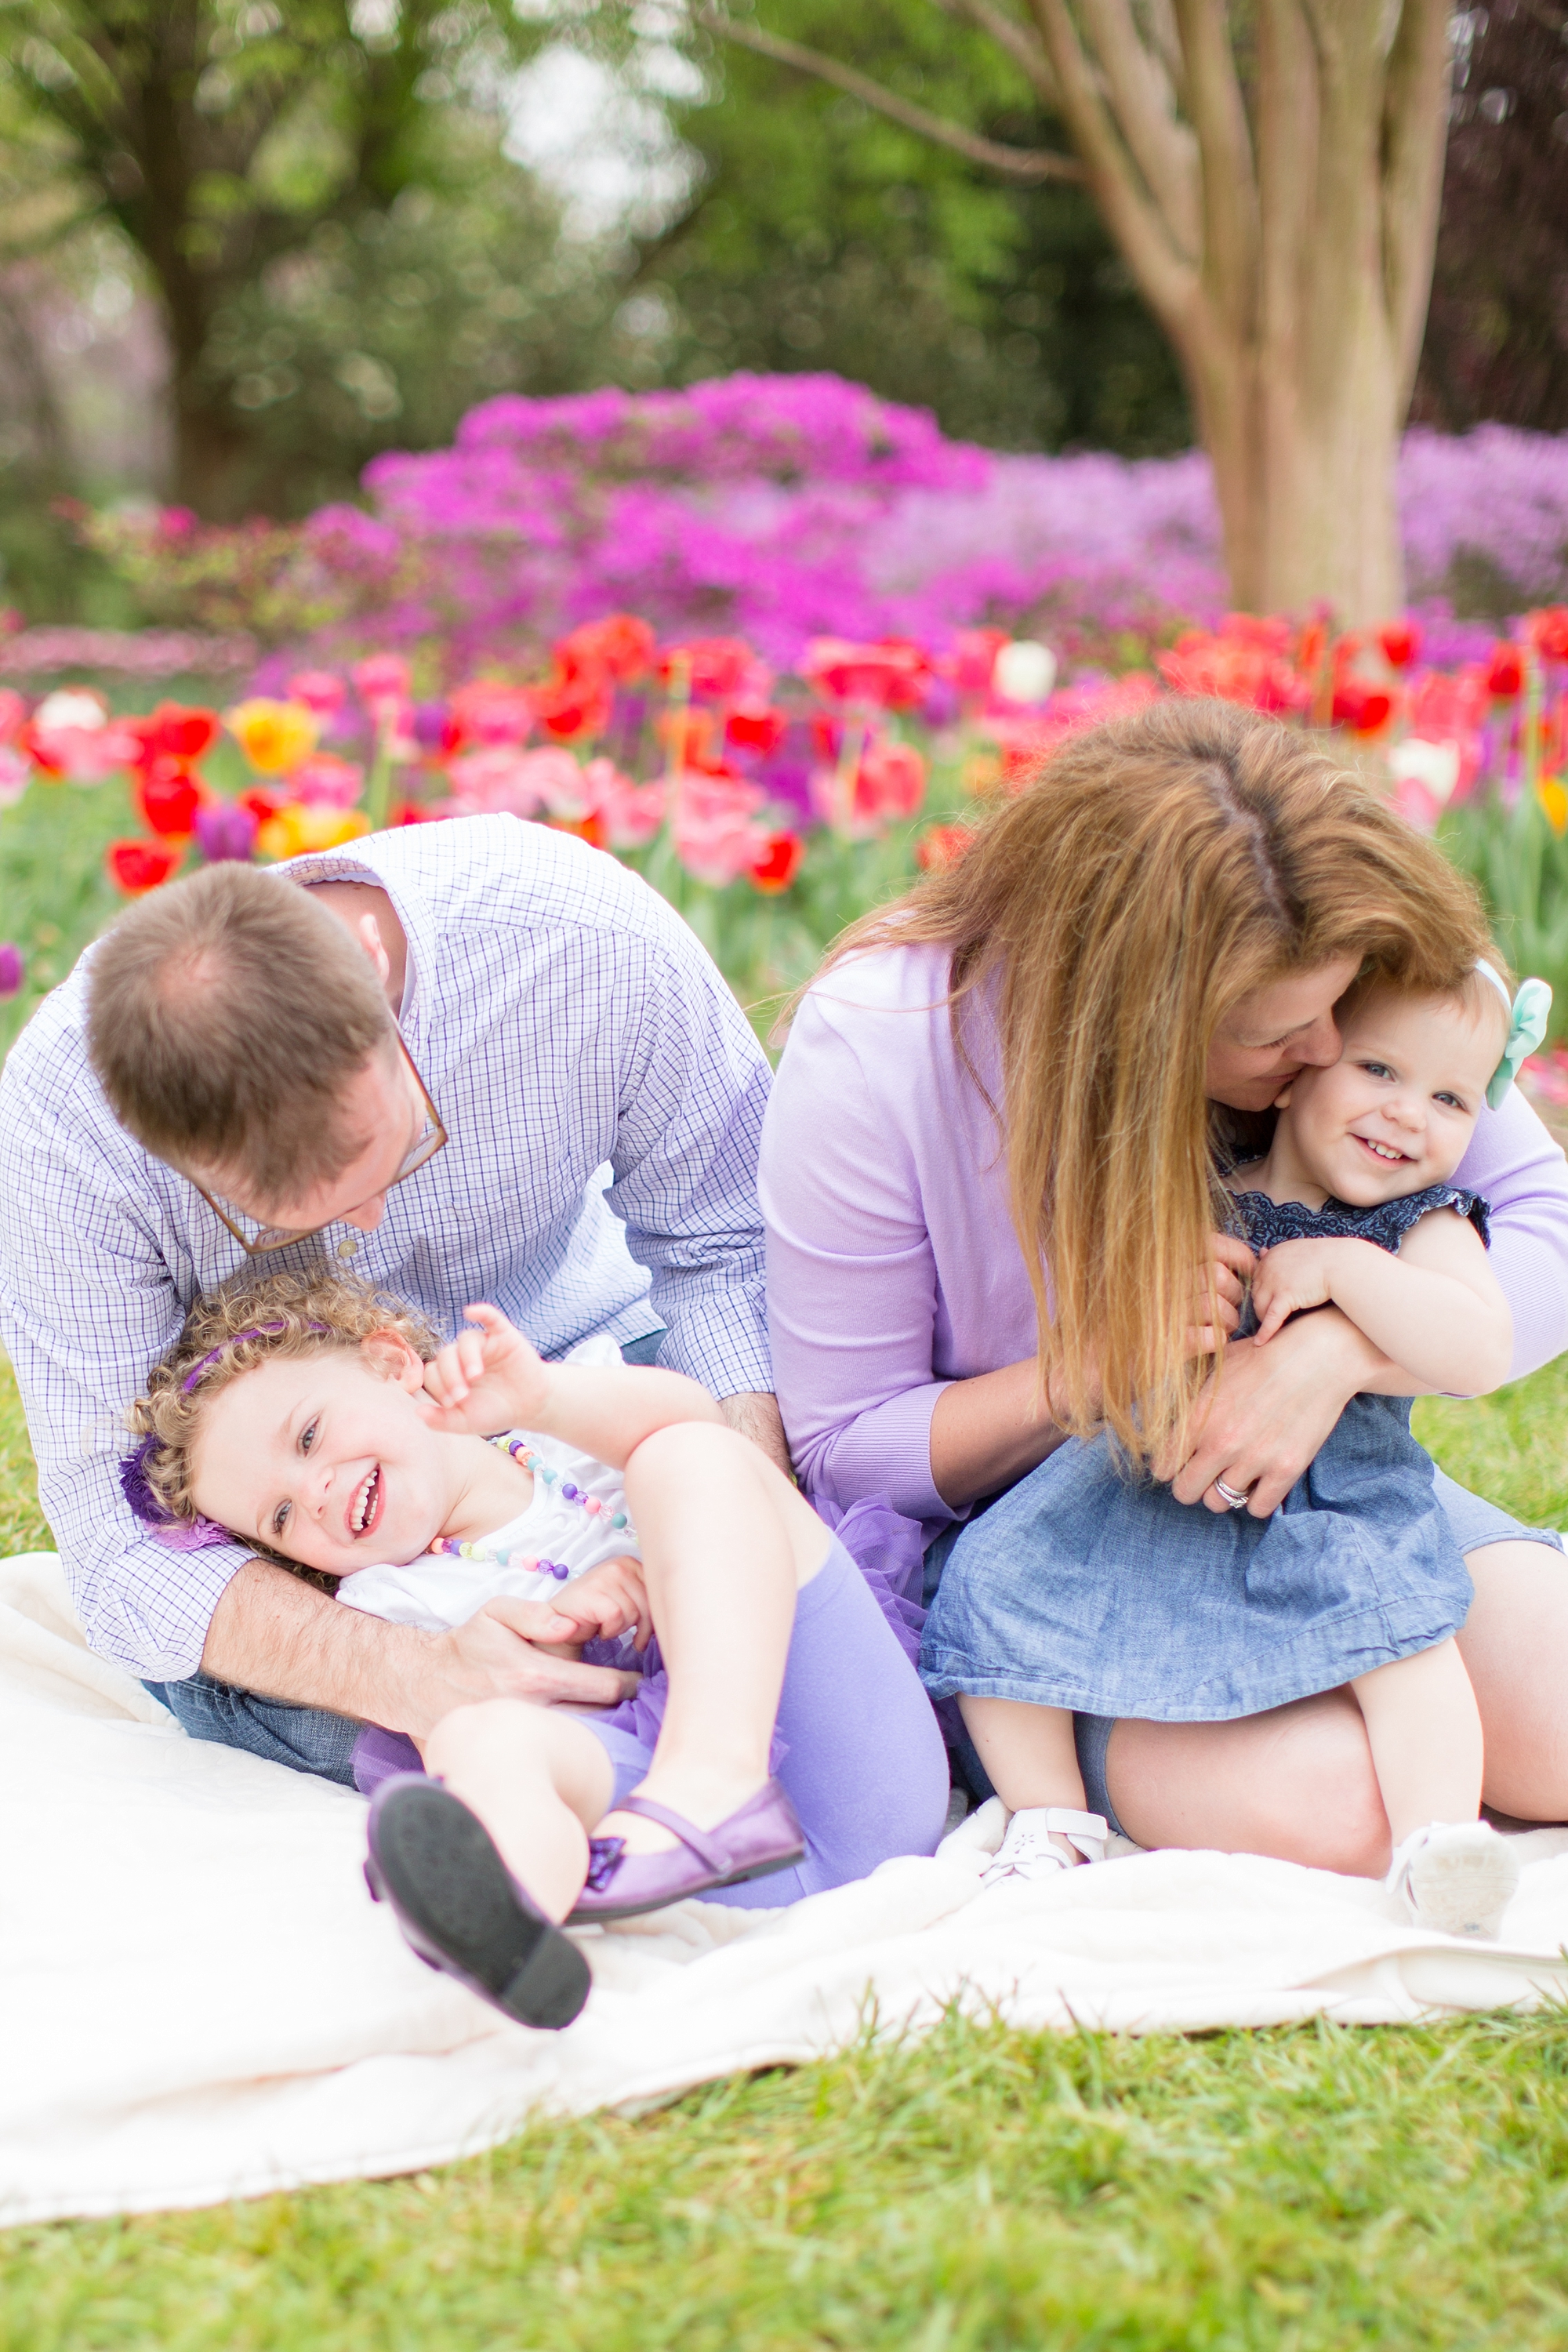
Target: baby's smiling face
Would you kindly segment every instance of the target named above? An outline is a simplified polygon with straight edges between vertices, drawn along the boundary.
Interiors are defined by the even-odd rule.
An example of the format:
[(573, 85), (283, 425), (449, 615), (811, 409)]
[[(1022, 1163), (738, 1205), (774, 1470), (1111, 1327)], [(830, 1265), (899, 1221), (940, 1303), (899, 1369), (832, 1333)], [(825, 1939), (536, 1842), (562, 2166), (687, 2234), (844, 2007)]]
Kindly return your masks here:
[(309, 1358), (274, 1358), (230, 1382), (211, 1398), (191, 1452), (195, 1507), (245, 1540), (258, 1539), (301, 1564), (341, 1577), (375, 1562), (406, 1562), (424, 1553), (447, 1523), (462, 1486), (464, 1442), (428, 1429), (415, 1401), (422, 1386), (423, 1365), (411, 1349), (385, 1335), (358, 1349), (334, 1349)]
[(1321, 1191), (1356, 1206), (1371, 1206), (1449, 1181), (1465, 1154), (1505, 1043), (1507, 1024), (1502, 1002), (1470, 1004), (1447, 998), (1409, 997), (1387, 990), (1371, 992), (1342, 1024), (1342, 1053), (1332, 1066), (1304, 1070), (1281, 1099), (1288, 1108), (1278, 1140)]

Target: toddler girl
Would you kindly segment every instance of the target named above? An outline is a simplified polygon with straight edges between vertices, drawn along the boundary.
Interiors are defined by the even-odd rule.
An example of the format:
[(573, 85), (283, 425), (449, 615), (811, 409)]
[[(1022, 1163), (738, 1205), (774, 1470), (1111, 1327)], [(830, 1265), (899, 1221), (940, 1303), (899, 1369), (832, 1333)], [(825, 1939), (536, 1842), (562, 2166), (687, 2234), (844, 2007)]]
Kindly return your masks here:
[(489, 1608), (514, 1631), (549, 1647), (630, 1638), (647, 1655), (626, 1702), (603, 1710), (485, 1698), (449, 1713), (420, 1744), (428, 1771), (385, 1778), (372, 1799), (367, 1876), (419, 1955), (528, 2024), (564, 2026), (587, 1997), (588, 1968), (559, 1922), (618, 1919), (695, 1895), (729, 1902), (778, 1903), (859, 1876), (894, 1854), (934, 1851), (949, 1793), (942, 1742), (913, 1669), (855, 1563), (792, 1486), (693, 1381), (662, 1370), (544, 1361), (493, 1306), (469, 1307), (470, 1328), (444, 1348), (408, 1308), (328, 1275), (276, 1275), (200, 1304), (132, 1414), (142, 1438), (123, 1474), (132, 1507), (177, 1542), (222, 1533), (340, 1582), (340, 1599), (438, 1631)]
[[(1512, 1848), (1479, 1820), (1483, 1745), (1477, 1705), (1455, 1641), (1472, 1598), (1469, 1576), (1433, 1492), (1431, 1462), (1410, 1434), (1408, 1399), (1355, 1397), (1306, 1475), (1268, 1520), (1248, 1515), (1246, 1495), (1222, 1490), (1228, 1517), (1180, 1506), (1165, 1485), (1123, 1475), (1105, 1436), (1067, 1442), (955, 1545), (925, 1630), (921, 1675), (934, 1697), (955, 1694), (977, 1754), (1014, 1817), (991, 1875), (1033, 1878), (1104, 1853), (1106, 1819), (1086, 1811), (1072, 1715), (1193, 1722), (1243, 1717), (1348, 1684), (1361, 1707), (1395, 1849), (1389, 1881), (1421, 1925), (1453, 1933), (1494, 1935), (1519, 1874)], [(1340, 1005), (1342, 1055), (1332, 1066), (1305, 1068), (1280, 1097), (1277, 1129), (1266, 1157), (1233, 1173), (1234, 1235), (1216, 1239), (1216, 1257), (1250, 1275), (1257, 1345), (1267, 1345), (1288, 1316), (1332, 1302), (1415, 1381), (1433, 1390), (1471, 1392), (1499, 1384), (1510, 1363), (1511, 1316), (1486, 1262), (1486, 1205), (1451, 1184), (1484, 1101), (1498, 1101), (1544, 1025), (1543, 983), (1526, 982), (1516, 1014), (1500, 971), (1481, 961), (1450, 996), (1411, 995), (1374, 978)], [(1017, 1580), (990, 1571), (1018, 1550), (1046, 1570), (1022, 1601)]]

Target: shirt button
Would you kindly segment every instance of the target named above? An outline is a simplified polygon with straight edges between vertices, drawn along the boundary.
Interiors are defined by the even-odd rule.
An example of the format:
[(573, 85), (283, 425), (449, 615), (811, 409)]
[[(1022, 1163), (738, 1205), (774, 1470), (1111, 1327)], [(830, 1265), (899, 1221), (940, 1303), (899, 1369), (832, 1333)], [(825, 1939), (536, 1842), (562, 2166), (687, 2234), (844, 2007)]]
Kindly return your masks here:
[(342, 1239), (337, 1245), (336, 1254), (340, 1260), (348, 1261), (356, 1255), (359, 1245), (357, 1235), (350, 1234)]

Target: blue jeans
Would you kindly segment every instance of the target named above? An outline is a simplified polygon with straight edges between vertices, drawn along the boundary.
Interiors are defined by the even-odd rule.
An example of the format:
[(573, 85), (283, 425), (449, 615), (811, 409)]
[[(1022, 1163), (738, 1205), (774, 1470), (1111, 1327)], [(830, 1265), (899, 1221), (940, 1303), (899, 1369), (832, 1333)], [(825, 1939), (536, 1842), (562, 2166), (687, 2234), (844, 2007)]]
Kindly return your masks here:
[[(317, 1708), (292, 1705), (238, 1689), (200, 1671), (184, 1679), (167, 1683), (145, 1681), (142, 1686), (172, 1713), (191, 1738), (230, 1746), (293, 1769), (353, 1787), (352, 1755), (362, 1725), (356, 1720)], [(664, 1334), (662, 1328), (622, 1347), (623, 1360), (635, 1365), (655, 1362)]]

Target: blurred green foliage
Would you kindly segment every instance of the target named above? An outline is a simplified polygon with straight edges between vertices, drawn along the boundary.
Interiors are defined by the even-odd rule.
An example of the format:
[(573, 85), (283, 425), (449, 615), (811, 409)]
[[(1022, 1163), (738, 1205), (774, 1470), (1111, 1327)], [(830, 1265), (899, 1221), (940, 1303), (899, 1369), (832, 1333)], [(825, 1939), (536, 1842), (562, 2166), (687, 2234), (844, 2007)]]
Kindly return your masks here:
[[(1040, 450), (1086, 444), (1141, 456), (1187, 446), (1193, 436), (1187, 401), (1173, 353), (1133, 288), (1086, 193), (1073, 185), (1014, 186), (873, 112), (858, 100), (742, 48), (694, 37), (689, 47), (705, 81), (701, 96), (670, 102), (672, 121), (702, 163), (692, 202), (661, 236), (645, 243), (637, 282), (665, 378), (681, 381), (735, 369), (831, 369), (893, 398), (933, 408), (948, 433), (1003, 447)], [(849, 13), (831, 0), (775, 0), (767, 12), (768, 31), (827, 51), (899, 93), (991, 138), (1030, 148), (1066, 145), (996, 42), (920, 0), (868, 0)], [(599, 12), (608, 39), (618, 9)]]
[(1498, 941), (1517, 972), (1547, 980), (1553, 991), (1552, 1036), (1560, 1040), (1568, 1030), (1568, 839), (1553, 829), (1534, 793), (1521, 789), (1510, 810), (1491, 792), (1446, 810), (1437, 836), (1450, 857), (1480, 886), (1495, 927)]

